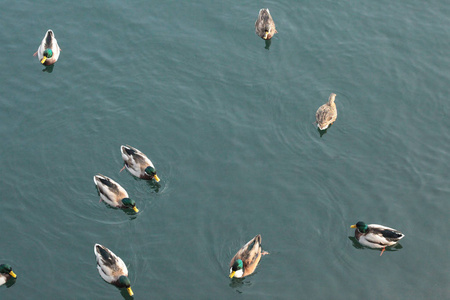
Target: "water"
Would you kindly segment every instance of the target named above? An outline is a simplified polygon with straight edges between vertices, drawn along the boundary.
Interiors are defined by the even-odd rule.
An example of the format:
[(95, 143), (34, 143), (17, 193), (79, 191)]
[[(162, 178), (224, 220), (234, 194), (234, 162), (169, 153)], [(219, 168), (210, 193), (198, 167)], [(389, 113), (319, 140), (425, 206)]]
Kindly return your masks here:
[[(445, 1), (422, 2), (360, 1), (299, 3), (295, 1), (215, 2), (201, 0), (196, 2), (48, 1), (41, 3), (30, 1), (2, 2), (2, 45), (0, 81), (1, 193), (2, 247), (0, 262), (11, 264), (19, 279), (10, 287), (1, 286), (1, 299), (128, 299), (124, 293), (103, 281), (96, 270), (93, 244), (101, 243), (121, 257), (127, 265), (136, 299), (449, 299), (449, 241), (445, 233), (449, 212), (448, 162), (450, 158), (448, 83), (450, 79), (449, 39), (450, 5)], [(359, 220), (393, 227), (406, 233), (398, 248), (379, 256), (379, 251), (361, 248), (353, 241), (350, 226)], [(255, 274), (242, 280), (228, 279), (228, 262), (240, 247), (258, 233), (262, 235), (263, 247), (272, 254), (263, 257)], [(97, 173), (109, 176), (125, 187), (141, 212), (135, 217), (100, 203), (91, 177)], [(119, 171), (122, 165), (119, 147), (127, 143), (145, 152), (155, 164), (162, 182), (159, 188)], [(48, 28), (53, 29), (63, 52), (51, 73), (47, 73), (33, 55)], [(322, 137), (313, 125), (315, 113), (333, 91), (337, 94), (338, 120)], [(269, 47), (254, 32), (254, 22), (261, 7), (269, 7), (278, 30)]]

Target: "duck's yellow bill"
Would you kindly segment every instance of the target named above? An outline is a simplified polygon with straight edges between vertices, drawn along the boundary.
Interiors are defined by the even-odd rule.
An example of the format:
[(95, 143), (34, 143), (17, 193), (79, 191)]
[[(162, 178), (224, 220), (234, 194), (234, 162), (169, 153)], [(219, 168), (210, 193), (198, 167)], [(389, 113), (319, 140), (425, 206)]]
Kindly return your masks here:
[(15, 278), (18, 276), (12, 271), (11, 270), (9, 274), (14, 278)]
[(129, 288), (128, 286), (127, 290), (130, 296), (133, 296), (134, 294), (130, 286)]
[(41, 61), (42, 64), (44, 64), (47, 58), (48, 57), (44, 56)]
[(236, 272), (234, 270), (231, 274), (230, 272), (229, 278), (233, 278)]
[(354, 225), (351, 225), (350, 229), (351, 228), (356, 228), (358, 226)]
[(155, 173), (154, 178), (157, 183), (158, 181), (159, 183), (160, 179)]
[(133, 209), (135, 213), (136, 211), (136, 213), (140, 211), (137, 209), (138, 208), (134, 206)]

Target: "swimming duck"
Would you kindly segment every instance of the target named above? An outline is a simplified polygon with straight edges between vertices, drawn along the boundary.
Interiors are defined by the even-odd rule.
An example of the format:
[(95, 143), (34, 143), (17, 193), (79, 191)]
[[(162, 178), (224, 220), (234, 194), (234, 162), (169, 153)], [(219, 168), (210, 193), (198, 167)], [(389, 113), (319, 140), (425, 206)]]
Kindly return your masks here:
[(257, 235), (240, 249), (232, 259), (230, 263), (230, 273), (229, 278), (241, 278), (252, 274), (255, 270), (260, 260), (262, 255), (270, 254), (268, 252), (262, 251), (261, 242), (261, 235)]
[(114, 207), (121, 208), (133, 209), (136, 213), (140, 211), (136, 207), (135, 200), (129, 198), (128, 194), (125, 189), (116, 182), (110, 178), (101, 174), (94, 175), (94, 182), (100, 195), (100, 201), (103, 200), (109, 205)]
[(156, 183), (160, 181), (160, 178), (157, 176), (155, 167), (148, 157), (143, 153), (137, 149), (128, 145), (121, 145), (121, 151), (122, 157), (124, 161), (124, 167), (119, 171), (121, 171), (125, 168), (134, 176), (143, 179), (148, 180), (155, 179)]
[(11, 266), (8, 264), (1, 264), (0, 267), (0, 286), (4, 284), (12, 277), (12, 278), (16, 278), (17, 277), (15, 273), (12, 270)]
[(61, 50), (58, 44), (54, 34), (52, 30), (50, 29), (49, 29), (46, 34), (41, 43), (41, 44), (38, 49), (34, 54), (35, 57), (37, 54), (40, 61), (43, 65), (50, 65), (54, 64), (58, 60), (60, 53)]
[(111, 251), (107, 248), (99, 244), (94, 244), (94, 252), (96, 257), (97, 267), (99, 273), (103, 280), (120, 288), (126, 288), (130, 296), (133, 296), (134, 294), (130, 286), (130, 281), (128, 277), (128, 271), (126, 266), (122, 259), (116, 255)]
[(328, 128), (329, 126), (333, 124), (337, 117), (337, 111), (335, 101), (336, 94), (332, 93), (331, 93), (329, 97), (328, 102), (321, 106), (319, 108), (316, 113), (316, 121), (317, 125), (320, 130), (324, 130)]
[(391, 246), (395, 244), (404, 237), (404, 234), (399, 231), (395, 229), (380, 225), (376, 224), (371, 224), (367, 225), (363, 222), (359, 221), (354, 225), (351, 226), (351, 228), (355, 228), (355, 237), (361, 245), (372, 248), (382, 248), (380, 255), (381, 256), (385, 250), (385, 247)]
[(270, 40), (277, 31), (275, 27), (275, 24), (269, 11), (269, 9), (265, 8), (261, 9), (260, 9), (258, 17), (255, 23), (255, 30), (256, 34), (265, 40)]

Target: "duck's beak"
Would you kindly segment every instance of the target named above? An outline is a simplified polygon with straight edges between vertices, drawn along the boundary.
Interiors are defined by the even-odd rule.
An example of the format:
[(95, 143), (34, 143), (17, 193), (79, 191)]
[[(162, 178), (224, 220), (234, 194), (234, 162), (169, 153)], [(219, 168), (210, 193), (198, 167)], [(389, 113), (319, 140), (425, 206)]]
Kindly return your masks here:
[(9, 274), (14, 278), (15, 278), (18, 276), (12, 271), (11, 270)]
[(236, 272), (237, 271), (232, 271), (234, 272), (230, 273), (229, 278), (233, 278)]
[(47, 58), (48, 57), (44, 56), (41, 61), (41, 64), (44, 64)]
[(139, 211), (135, 205), (133, 208), (134, 212), (138, 213)]
[(158, 181), (159, 183), (160, 179), (155, 173), (154, 178), (157, 183)]
[(354, 225), (351, 225), (350, 229), (351, 228), (356, 228), (358, 226)]
[(133, 296), (134, 294), (130, 286), (129, 288), (128, 286), (127, 290), (130, 296)]

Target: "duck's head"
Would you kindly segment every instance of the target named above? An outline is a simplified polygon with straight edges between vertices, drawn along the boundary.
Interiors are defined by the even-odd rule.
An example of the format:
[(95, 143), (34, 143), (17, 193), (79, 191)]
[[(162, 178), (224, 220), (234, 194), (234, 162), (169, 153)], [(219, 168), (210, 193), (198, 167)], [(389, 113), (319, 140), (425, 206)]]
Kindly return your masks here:
[(137, 208), (134, 200), (129, 198), (125, 198), (121, 200), (123, 201), (122, 202), (125, 208), (132, 209), (133, 209), (136, 213), (140, 211)]
[(145, 170), (145, 174), (155, 179), (156, 182), (159, 182), (160, 180), (156, 173), (156, 169), (154, 167), (150, 166), (148, 166)]
[(357, 228), (359, 232), (364, 233), (368, 230), (368, 227), (364, 222), (360, 221), (355, 224), (356, 225), (351, 225), (351, 228)]
[(242, 277), (243, 273), (243, 263), (241, 259), (237, 259), (233, 264), (231, 268), (230, 269), (230, 273), (229, 277), (232, 278), (237, 275), (239, 275), (236, 277)]
[(335, 102), (336, 93), (335, 95), (335, 93), (331, 93), (329, 97), (329, 103), (331, 104)]
[(270, 26), (265, 26), (264, 32), (263, 39), (266, 40), (271, 38), (270, 31)]
[(52, 57), (53, 56), (53, 52), (52, 50), (48, 48), (49, 49), (45, 49), (45, 51), (43, 53), (43, 57), (41, 61), (42, 64), (44, 64), (47, 59)]
[(131, 288), (131, 284), (129, 278), (126, 276), (123, 275), (119, 277), (118, 282), (120, 287), (125, 287), (130, 296), (133, 296), (134, 294)]
[(14, 278), (16, 278), (17, 277), (15, 273), (12, 270), (11, 266), (8, 264), (1, 264), (0, 267), (0, 273), (4, 274), (8, 274), (12, 276)]

